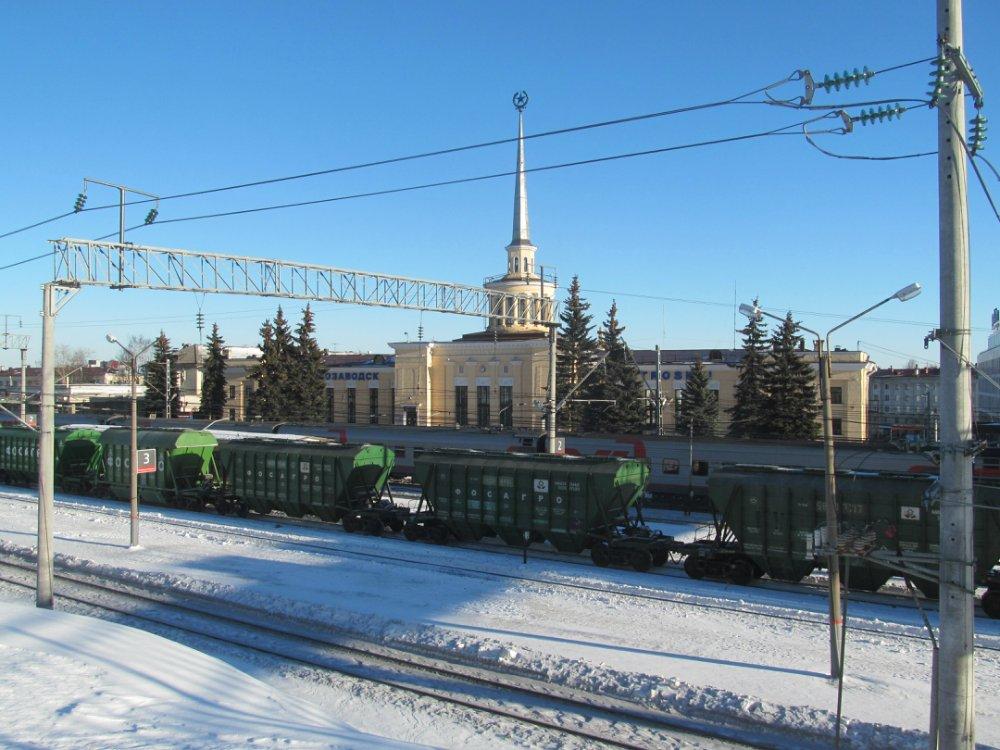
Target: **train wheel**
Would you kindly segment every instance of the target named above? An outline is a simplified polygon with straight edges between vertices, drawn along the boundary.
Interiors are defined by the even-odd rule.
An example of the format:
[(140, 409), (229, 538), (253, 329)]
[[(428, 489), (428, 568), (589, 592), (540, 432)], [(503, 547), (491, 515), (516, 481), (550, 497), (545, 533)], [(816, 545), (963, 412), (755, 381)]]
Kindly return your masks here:
[(435, 525), (428, 528), (430, 540), (436, 544), (443, 545), (447, 543), (448, 539), (448, 528), (442, 525)]
[(369, 516), (364, 523), (366, 533), (373, 536), (381, 536), (385, 528), (383, 522), (376, 516)]
[(727, 572), (726, 578), (731, 583), (742, 586), (748, 585), (754, 579), (752, 562), (745, 558), (738, 558), (734, 559)]
[(242, 518), (247, 518), (250, 513), (250, 508), (249, 504), (244, 501), (239, 501), (236, 508), (237, 515)]
[(669, 553), (665, 550), (658, 550), (652, 554), (652, 562), (653, 566), (658, 567), (665, 565), (668, 559)]
[(981, 604), (984, 611), (990, 618), (996, 619), (1000, 619), (1000, 589), (991, 589), (982, 595)]
[(915, 577), (910, 579), (913, 584), (927, 599), (936, 600), (939, 598), (940, 587), (938, 583), (917, 577)]
[(611, 559), (610, 550), (606, 542), (602, 541), (593, 544), (591, 551), (591, 557), (594, 564), (598, 567), (605, 568), (610, 565)]
[(404, 528), (404, 523), (399, 519), (394, 517), (390, 519), (389, 526), (393, 533), (397, 533), (401, 532)]
[(406, 539), (410, 541), (416, 541), (422, 536), (420, 527), (414, 523), (407, 523), (403, 525), (403, 534)]
[(685, 559), (683, 566), (685, 572), (691, 579), (699, 580), (703, 578), (705, 574), (705, 567), (700, 558), (690, 553)]
[(639, 572), (646, 572), (652, 567), (653, 563), (652, 557), (647, 549), (635, 549), (630, 553), (629, 562), (634, 569)]
[(351, 513), (343, 515), (342, 521), (342, 525), (345, 531), (349, 533), (354, 533), (361, 530), (361, 521), (357, 516)]

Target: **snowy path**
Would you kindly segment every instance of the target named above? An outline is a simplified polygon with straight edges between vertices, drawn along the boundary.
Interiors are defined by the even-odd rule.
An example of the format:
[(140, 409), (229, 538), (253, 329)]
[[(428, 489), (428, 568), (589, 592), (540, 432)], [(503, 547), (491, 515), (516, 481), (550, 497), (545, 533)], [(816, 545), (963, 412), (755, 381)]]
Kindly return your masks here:
[[(354, 631), (430, 649), (448, 649), (475, 659), (537, 670), (556, 682), (699, 714), (723, 713), (793, 727), (829, 728), (836, 686), (824, 677), (826, 659), (821, 600), (812, 597), (620, 571), (602, 571), (548, 561), (530, 561), (528, 567), (499, 559), (491, 564), (535, 577), (600, 586), (610, 581), (632, 590), (674, 597), (670, 602), (498, 577), (483, 570), (483, 553), (327, 532), (294, 530), (295, 538), (319, 539), (334, 551), (307, 551), (278, 541), (264, 542), (226, 534), (225, 525), (193, 530), (157, 524), (152, 513), (144, 517), (141, 550), (126, 550), (127, 518), (96, 515), (84, 507), (56, 509), (56, 550), (78, 569), (98, 565), (185, 590), (207, 593), (270, 611), (326, 621)], [(918, 733), (926, 726), (930, 656), (914, 611), (861, 604), (851, 607), (852, 620), (876, 631), (849, 635), (845, 711), (855, 746), (922, 746)], [(977, 653), (979, 740), (987, 746), (1000, 744), (1000, 715), (991, 697), (1000, 689), (1000, 660), (995, 650)], [(34, 540), (34, 506), (0, 498), (3, 545), (9, 549), (30, 547)], [(449, 564), (446, 569), (368, 558), (349, 553), (366, 550)], [(980, 646), (1000, 648), (1000, 623), (977, 620)], [(253, 527), (252, 522), (221, 518), (227, 525)], [(889, 721), (907, 732), (878, 729), (877, 725)], [(773, 616), (776, 608), (787, 614), (813, 623)]]

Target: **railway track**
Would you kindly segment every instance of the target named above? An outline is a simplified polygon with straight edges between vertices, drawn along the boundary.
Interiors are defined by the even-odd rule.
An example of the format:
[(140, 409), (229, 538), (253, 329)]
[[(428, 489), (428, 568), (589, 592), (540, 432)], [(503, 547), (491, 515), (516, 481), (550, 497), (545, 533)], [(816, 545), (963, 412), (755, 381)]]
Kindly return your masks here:
[[(791, 737), (771, 728), (748, 728), (717, 720), (707, 721), (650, 709), (643, 706), (550, 683), (525, 670), (505, 672), (377, 642), (318, 623), (282, 616), (276, 624), (275, 615), (193, 594), (120, 582), (58, 569), (54, 573), (59, 584), (59, 598), (146, 623), (208, 638), (315, 669), (375, 683), (418, 696), (445, 702), (508, 720), (525, 723), (562, 736), (571, 736), (600, 746), (637, 750), (670, 747), (719, 750), (750, 747), (774, 749), (823, 747), (828, 741), (804, 736)], [(31, 562), (6, 556), (0, 557), (0, 581), (33, 591), (35, 571)]]
[[(720, 611), (804, 624), (823, 629), (828, 627), (825, 612), (817, 612), (811, 616), (803, 616), (801, 609), (791, 604), (766, 603), (753, 608), (731, 604), (699, 594), (675, 594), (657, 591), (637, 591), (611, 583), (601, 584), (554, 580), (504, 571), (488, 570), (445, 562), (422, 559), (410, 555), (346, 548), (314, 539), (304, 540), (279, 529), (290, 526), (336, 534), (345, 534), (351, 539), (365, 538), (345, 532), (334, 524), (270, 517), (252, 518), (250, 522), (274, 524), (275, 530), (256, 530), (212, 522), (211, 516), (189, 520), (158, 515), (155, 519), (157, 524), (202, 531), (212, 531), (268, 544), (294, 548), (319, 554), (345, 556), (430, 568), (463, 575), (471, 573), (549, 588), (558, 588), (611, 595), (630, 599), (661, 602), (700, 609)], [(883, 636), (890, 632), (895, 636), (918, 641), (928, 641), (926, 631), (917, 626), (903, 626), (899, 629), (887, 630), (886, 623), (867, 624), (865, 619), (854, 618), (849, 621), (849, 632)], [(128, 511), (73, 502), (57, 501), (63, 506), (127, 519)], [(381, 539), (409, 550), (415, 543), (388, 536)], [(510, 557), (521, 555), (516, 551), (497, 545), (495, 549), (484, 550)], [(975, 649), (986, 652), (1000, 652), (1000, 647), (979, 642)], [(9, 499), (34, 505), (32, 498), (8, 495)], [(483, 544), (441, 548), (483, 550)], [(565, 555), (551, 553), (552, 561), (566, 562)], [(595, 570), (590, 563), (578, 560), (574, 564), (586, 565), (589, 570)], [(671, 577), (688, 578), (682, 572), (676, 571)], [(805, 593), (793, 585), (786, 584), (795, 593)], [(877, 601), (873, 603), (887, 606), (902, 606)], [(722, 585), (716, 582), (705, 582), (714, 585)], [(739, 588), (752, 590), (753, 586)], [(852, 593), (852, 602), (858, 598)]]

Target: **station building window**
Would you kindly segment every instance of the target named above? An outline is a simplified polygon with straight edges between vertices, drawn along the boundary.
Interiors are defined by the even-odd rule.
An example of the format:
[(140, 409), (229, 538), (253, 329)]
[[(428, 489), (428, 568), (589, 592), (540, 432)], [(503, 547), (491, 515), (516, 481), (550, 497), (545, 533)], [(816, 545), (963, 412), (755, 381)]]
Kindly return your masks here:
[(489, 386), (477, 386), (477, 425), (481, 427), (488, 427), (490, 423), (490, 390)]
[(395, 387), (390, 390), (390, 405), (389, 409), (390, 417), (390, 424), (396, 424), (395, 405), (396, 401), (395, 396)]
[(347, 422), (350, 424), (356, 424), (356, 388), (349, 388), (347, 391)]
[(369, 389), (369, 424), (378, 424), (379, 421), (378, 416), (378, 400), (379, 390), (374, 388)]
[(839, 405), (843, 403), (843, 388), (839, 386), (835, 387), (831, 387), (830, 390), (831, 399), (831, 403), (835, 405)]
[(842, 418), (832, 418), (832, 429), (833, 435), (839, 436), (844, 434), (843, 433)]
[(455, 423), (463, 426), (468, 424), (468, 386), (455, 386)]
[(327, 421), (331, 422), (335, 422), (335, 392), (332, 388), (327, 390)]
[(499, 417), (500, 427), (509, 428), (513, 426), (513, 386), (505, 385), (499, 386)]

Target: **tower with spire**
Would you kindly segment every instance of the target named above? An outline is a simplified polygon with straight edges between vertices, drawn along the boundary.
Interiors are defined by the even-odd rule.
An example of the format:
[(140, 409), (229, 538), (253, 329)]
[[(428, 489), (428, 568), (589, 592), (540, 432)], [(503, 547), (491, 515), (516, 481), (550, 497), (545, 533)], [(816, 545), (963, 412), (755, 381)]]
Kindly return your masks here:
[[(506, 246), (507, 262), (506, 273), (484, 280), (484, 288), (508, 294), (528, 295), (536, 299), (527, 303), (533, 305), (538, 309), (550, 310), (555, 294), (555, 275), (541, 273), (541, 269), (536, 267), (536, 257), (537, 248), (530, 240), (525, 164), (523, 113), (528, 101), (527, 94), (522, 91), (514, 95), (513, 102), (518, 114), (517, 163), (515, 180), (513, 224), (511, 242)], [(508, 309), (509, 316), (501, 319), (492, 319), (486, 330), (495, 336), (506, 335), (544, 334), (547, 327), (524, 322), (526, 310)]]

